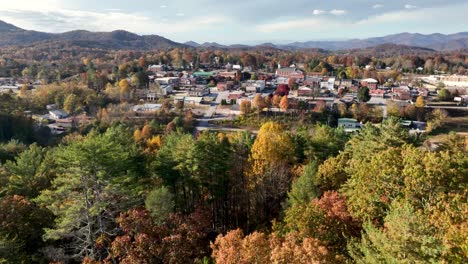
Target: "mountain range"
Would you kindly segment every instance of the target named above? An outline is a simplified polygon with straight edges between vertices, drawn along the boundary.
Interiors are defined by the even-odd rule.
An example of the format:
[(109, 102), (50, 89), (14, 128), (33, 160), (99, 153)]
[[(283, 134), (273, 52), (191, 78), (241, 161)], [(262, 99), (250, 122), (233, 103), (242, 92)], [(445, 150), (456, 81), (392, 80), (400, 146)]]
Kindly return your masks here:
[(404, 46), (425, 48), (437, 51), (446, 51), (468, 49), (468, 32), (463, 32), (452, 34), (444, 34), (436, 33), (427, 35), (415, 33), (402, 33), (380, 37), (361, 39), (356, 39), (337, 41), (318, 41), (296, 42), (279, 45), (281, 44), (266, 43), (252, 46), (240, 44), (234, 45), (224, 45), (213, 42), (208, 42), (201, 44), (191, 41), (183, 43), (175, 42), (161, 36), (155, 35), (138, 35), (124, 30), (120, 30), (109, 32), (92, 32), (84, 30), (78, 30), (62, 33), (49, 33), (23, 29), (0, 20), (0, 47), (11, 46), (29, 46), (41, 43), (55, 42), (62, 43), (66, 43), (93, 48), (112, 49), (135, 49), (146, 50), (176, 47), (184, 47), (230, 49), (271, 48), (286, 50), (313, 49), (320, 49), (334, 51), (341, 50), (360, 49), (364, 49), (387, 44), (404, 45)]
[[(318, 41), (296, 42), (285, 44), (264, 43), (256, 46), (262, 46), (287, 50), (308, 49), (316, 48), (335, 51), (339, 50), (362, 49), (387, 44), (392, 44), (425, 48), (442, 51), (458, 50), (468, 48), (468, 32), (459, 32), (461, 33), (449, 34), (445, 35), (445, 34), (436, 33), (427, 35), (416, 33), (403, 33), (390, 35), (382, 37), (378, 37), (362, 39), (355, 39), (336, 41)], [(183, 44), (195, 47), (232, 48), (249, 47), (245, 45), (231, 45), (227, 46), (212, 42), (208, 42), (201, 44), (191, 41)]]

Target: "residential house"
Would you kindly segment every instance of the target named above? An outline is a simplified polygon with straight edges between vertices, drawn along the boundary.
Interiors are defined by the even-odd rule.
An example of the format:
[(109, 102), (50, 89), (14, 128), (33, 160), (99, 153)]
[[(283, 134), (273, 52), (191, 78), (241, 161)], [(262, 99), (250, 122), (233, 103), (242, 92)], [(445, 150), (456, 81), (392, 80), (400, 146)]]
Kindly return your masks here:
[(312, 97), (313, 95), (314, 90), (311, 88), (304, 86), (300, 87), (299, 87), (297, 91), (297, 95), (300, 97)]
[(147, 70), (152, 72), (154, 73), (164, 71), (167, 69), (166, 65), (158, 64), (160, 65), (152, 65), (148, 66), (148, 69)]
[(55, 120), (67, 118), (69, 115), (69, 114), (62, 110), (58, 109), (56, 110), (50, 110), (49, 113), (50, 117)]
[(393, 90), (393, 94), (392, 98), (396, 100), (409, 100), (413, 97), (411, 97), (411, 92), (409, 88), (407, 87), (402, 87), (398, 88), (394, 88)]
[(429, 94), (429, 90), (425, 88), (418, 88), (418, 96), (422, 96), (425, 100), (427, 98)]
[(369, 78), (361, 80), (361, 86), (367, 87), (371, 90), (373, 89), (377, 89), (378, 81), (372, 78)]
[(319, 88), (322, 81), (322, 79), (321, 77), (313, 76), (307, 76), (304, 81), (304, 85), (315, 88)]
[(342, 118), (338, 119), (338, 126), (344, 127), (345, 131), (348, 132), (354, 132), (360, 129), (361, 128), (361, 124), (355, 119), (347, 118)]
[(192, 97), (202, 97), (210, 94), (210, 89), (208, 87), (204, 86), (198, 86), (198, 87), (191, 89), (188, 93), (189, 96)]
[(184, 97), (184, 105), (191, 105), (198, 106), (202, 104), (203, 102), (203, 97), (194, 97), (190, 96), (188, 97)]
[(231, 92), (228, 96), (228, 97), (226, 101), (229, 104), (231, 104), (235, 102), (246, 95), (245, 94), (243, 91), (234, 91), (236, 92)]
[(303, 81), (305, 77), (303, 72), (299, 70), (298, 70), (294, 67), (290, 67), (286, 68), (283, 68), (277, 69), (276, 73), (276, 77), (293, 78), (294, 78), (299, 81)]
[(219, 72), (218, 75), (219, 77), (223, 77), (227, 79), (235, 80), (239, 75), (240, 73), (237, 71), (229, 71), (231, 72), (225, 71), (221, 71), (223, 72)]
[(173, 87), (179, 87), (180, 83), (180, 78), (176, 77), (165, 77), (161, 78), (157, 78), (156, 77), (155, 82), (157, 82), (161, 85), (171, 85)]
[(327, 77), (323, 79), (322, 80), (320, 84), (320, 88), (324, 89), (333, 90), (334, 90), (335, 80), (336, 79), (331, 77)]
[(384, 98), (386, 92), (385, 90), (373, 89), (369, 91), (369, 93), (371, 97), (375, 97)]
[(214, 76), (214, 73), (212, 72), (206, 72), (200, 71), (198, 72), (194, 72), (193, 75), (195, 77), (208, 78)]

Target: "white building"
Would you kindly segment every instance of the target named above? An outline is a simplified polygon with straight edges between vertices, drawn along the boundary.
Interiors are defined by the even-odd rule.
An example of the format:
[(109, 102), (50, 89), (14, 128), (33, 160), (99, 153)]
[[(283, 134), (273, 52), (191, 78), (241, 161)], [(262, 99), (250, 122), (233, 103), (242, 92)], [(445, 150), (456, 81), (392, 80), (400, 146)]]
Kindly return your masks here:
[(335, 78), (328, 78), (328, 80), (324, 81), (323, 80), (320, 84), (320, 88), (323, 89), (334, 90)]
[(248, 81), (247, 84), (246, 88), (246, 92), (251, 92), (255, 93), (262, 92), (265, 88), (266, 84), (264, 80), (258, 80), (256, 81)]

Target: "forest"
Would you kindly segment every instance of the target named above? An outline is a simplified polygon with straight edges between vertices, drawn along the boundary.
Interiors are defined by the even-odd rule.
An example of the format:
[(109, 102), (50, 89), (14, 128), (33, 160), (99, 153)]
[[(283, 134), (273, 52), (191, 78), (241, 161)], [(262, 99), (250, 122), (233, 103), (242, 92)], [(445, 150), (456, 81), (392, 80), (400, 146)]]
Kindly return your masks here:
[[(21, 98), (3, 95), (0, 109), (2, 121), (0, 153), (0, 263), (464, 263), (468, 256), (467, 221), (467, 193), (468, 157), (465, 139), (449, 133), (436, 149), (424, 143), (425, 138), (411, 135), (401, 126), (398, 117), (391, 117), (376, 124), (367, 123), (362, 130), (354, 134), (322, 124), (263, 121), (257, 134), (246, 132), (230, 133), (204, 132), (193, 136), (193, 116), (187, 111), (157, 113), (152, 122), (136, 123), (127, 118), (100, 110), (95, 121), (56, 141), (45, 141), (30, 119), (17, 112), (35, 103)], [(88, 106), (100, 107), (99, 96), (86, 95), (87, 88), (74, 88), (77, 95), (90, 98)], [(35, 100), (48, 97), (39, 93)]]
[[(193, 113), (166, 100), (150, 120), (140, 120), (129, 109), (134, 100), (129, 95), (149, 83), (147, 69), (150, 64), (166, 64), (176, 71), (219, 68), (228, 63), (250, 66), (257, 73), (272, 72), (278, 65), (303, 64), (303, 71), (346, 78), (376, 78), (382, 85), (391, 78), (396, 84), (407, 74), (430, 74), (440, 71), (456, 74), (466, 74), (468, 59), (465, 52), (405, 54), (401, 51), (387, 49), (384, 54), (364, 50), (333, 54), (320, 50), (285, 51), (269, 48), (253, 50), (226, 50), (175, 48), (144, 53), (137, 51), (113, 51), (46, 43), (30, 48), (1, 48), (0, 76), (21, 78), (42, 83), (33, 92), (23, 87), (17, 95), (0, 94), (0, 263), (205, 263), (465, 263), (468, 258), (467, 192), (468, 148), (466, 139), (454, 133), (444, 134), (437, 146), (428, 143), (425, 135), (411, 134), (401, 124), (402, 119), (428, 121), (428, 126), (438, 129), (447, 117), (443, 110), (426, 111), (423, 98), (403, 108), (391, 102), (387, 105), (389, 118), (364, 103), (350, 105), (339, 104), (338, 109), (326, 110), (325, 103), (319, 103), (305, 115), (300, 106), (277, 117), (257, 110), (263, 105), (276, 105), (288, 111), (288, 101), (277, 95), (256, 102), (235, 121), (253, 123), (258, 132), (194, 132), (195, 118)], [(72, 129), (66, 136), (52, 137), (49, 130), (37, 124), (25, 111), (43, 114), (48, 104), (55, 104), (70, 114), (89, 113), (94, 120)], [(349, 133), (333, 124), (340, 117), (353, 117), (366, 124), (359, 132)]]

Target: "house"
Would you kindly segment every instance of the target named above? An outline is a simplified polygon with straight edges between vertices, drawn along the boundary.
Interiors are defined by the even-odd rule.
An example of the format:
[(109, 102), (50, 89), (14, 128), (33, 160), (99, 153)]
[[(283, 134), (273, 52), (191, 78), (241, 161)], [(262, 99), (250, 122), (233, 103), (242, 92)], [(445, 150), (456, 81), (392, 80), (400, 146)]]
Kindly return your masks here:
[(58, 109), (59, 110), (50, 110), (49, 113), (50, 117), (55, 120), (67, 118), (69, 115), (69, 114), (62, 110)]
[(225, 82), (218, 82), (216, 86), (216, 89), (219, 91), (224, 91), (228, 90), (227, 85), (227, 83)]
[(203, 97), (194, 97), (190, 96), (188, 97), (184, 97), (184, 105), (192, 105), (197, 106), (201, 105), (203, 101)]
[(386, 92), (385, 90), (373, 89), (369, 91), (369, 93), (371, 97), (375, 97), (384, 98)]
[(324, 78), (320, 83), (320, 88), (324, 89), (333, 90), (334, 90), (335, 80), (335, 78)]
[(338, 119), (338, 126), (344, 127), (345, 131), (348, 132), (353, 132), (357, 131), (361, 128), (361, 124), (355, 119), (347, 118), (342, 118)]
[(172, 93), (173, 93), (173, 86), (171, 85), (162, 85), (164, 86), (160, 86), (160, 94), (166, 96)]
[(311, 88), (304, 86), (300, 87), (299, 87), (297, 91), (297, 95), (300, 97), (312, 97), (313, 95), (314, 90)]
[(289, 79), (284, 77), (278, 77), (277, 79), (276, 77), (276, 82), (278, 85), (281, 84), (287, 84), (289, 83)]
[(46, 108), (48, 111), (55, 110), (58, 108), (56, 104), (48, 104), (50, 105), (46, 105)]
[(230, 81), (226, 81), (228, 82), (219, 82), (217, 85), (217, 90), (220, 91), (224, 91), (231, 90), (234, 86), (234, 82)]
[(189, 96), (192, 97), (202, 97), (210, 94), (210, 89), (208, 87), (202, 86), (201, 87), (197, 87), (193, 89), (191, 89), (188, 93)]
[(230, 78), (230, 79), (234, 80), (239, 76), (239, 72), (237, 71), (233, 71), (227, 72), (229, 71), (222, 71), (224, 72), (220, 72), (219, 71), (218, 76), (221, 77), (228, 79)]
[(195, 79), (197, 78), (181, 78), (180, 80), (180, 84), (185, 86), (186, 85), (195, 85), (197, 80)]
[(429, 94), (429, 90), (425, 88), (418, 88), (418, 96), (422, 96), (423, 98), (427, 98)]
[(55, 124), (51, 124), (46, 126), (49, 127), (50, 131), (52, 135), (60, 135), (66, 132), (66, 129), (63, 127), (59, 126)]
[(0, 87), (0, 93), (18, 93), (21, 87), (22, 86), (12, 85), (3, 85), (1, 86)]
[(393, 90), (393, 94), (392, 98), (395, 100), (409, 100), (412, 98), (411, 95), (410, 89), (407, 87), (401, 87), (399, 88), (394, 88)]
[(265, 89), (266, 83), (264, 80), (259, 80), (255, 81), (247, 81), (246, 91), (248, 92), (252, 92), (257, 93), (261, 92)]
[(245, 93), (242, 91), (234, 91), (236, 92), (231, 92), (228, 96), (226, 100), (226, 103), (231, 104), (235, 104), (240, 98), (245, 97)]
[(152, 65), (148, 66), (147, 72), (148, 71), (155, 73), (158, 72), (165, 71), (167, 67), (164, 65), (160, 64), (158, 65)]
[(335, 85), (338, 86), (351, 87), (353, 84), (353, 80), (351, 79), (338, 79), (335, 81)]
[(315, 76), (307, 76), (304, 81), (304, 85), (309, 86), (315, 88), (316, 86), (316, 88), (320, 87), (321, 81), (322, 83), (322, 78)]
[(204, 72), (200, 71), (198, 72), (194, 72), (193, 75), (195, 77), (208, 78), (214, 76), (214, 73), (212, 72)]
[(239, 71), (242, 70), (242, 66), (240, 65), (234, 65), (233, 64), (232, 69), (237, 71), (238, 69)]
[(178, 87), (180, 84), (180, 78), (176, 77), (165, 77), (161, 78), (157, 78), (156, 77), (155, 82), (157, 82), (161, 85), (172, 85), (172, 87)]
[(290, 67), (286, 68), (283, 68), (277, 69), (276, 73), (276, 77), (293, 78), (294, 78), (301, 81), (304, 80), (305, 77), (303, 72), (299, 70), (298, 70), (294, 67)]
[(369, 78), (361, 80), (361, 86), (367, 87), (371, 90), (373, 89), (377, 89), (378, 81), (372, 78)]

